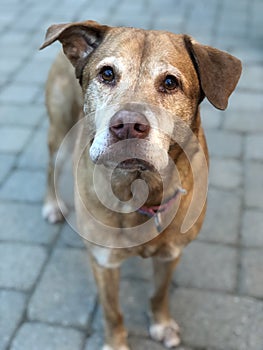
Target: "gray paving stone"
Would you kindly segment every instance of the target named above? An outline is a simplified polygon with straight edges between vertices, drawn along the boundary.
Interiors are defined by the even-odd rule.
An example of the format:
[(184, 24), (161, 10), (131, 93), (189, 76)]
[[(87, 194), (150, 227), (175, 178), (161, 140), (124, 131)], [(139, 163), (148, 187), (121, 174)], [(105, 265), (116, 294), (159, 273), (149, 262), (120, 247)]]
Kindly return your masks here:
[(40, 89), (38, 92), (38, 94), (36, 94), (34, 101), (36, 104), (40, 104), (44, 105), (45, 103), (45, 96), (43, 92), (43, 89)]
[(225, 22), (226, 27), (230, 29), (231, 27), (231, 23), (242, 23), (244, 27), (246, 27), (247, 15), (247, 9), (246, 5), (247, 5), (246, 1), (240, 1), (238, 6), (237, 7), (235, 1), (230, 1), (229, 3), (225, 2), (223, 4), (222, 13), (224, 17), (224, 21), (221, 21), (221, 22), (219, 26), (220, 28)]
[(43, 171), (15, 170), (11, 175), (4, 184), (0, 190), (0, 198), (2, 199), (23, 201), (32, 202), (42, 202), (44, 195), (45, 179), (45, 175)]
[(92, 335), (92, 336), (87, 339), (85, 349), (83, 350), (90, 350), (101, 349), (104, 343), (104, 337), (102, 332), (97, 332)]
[(149, 28), (151, 22), (151, 18), (148, 14), (142, 13), (138, 15), (139, 14), (134, 14), (134, 13), (130, 15), (128, 12), (124, 11), (117, 11), (112, 19), (106, 20), (111, 24), (115, 23), (114, 24), (118, 26), (133, 26), (139, 28), (145, 28), (145, 29)]
[(111, 9), (113, 6), (114, 8), (117, 3), (117, 1), (115, 0), (109, 0), (109, 2), (108, 0), (106, 4), (103, 3), (103, 7), (99, 2), (93, 2), (90, 7), (90, 9), (94, 11), (95, 10), (99, 11), (101, 10), (103, 12), (108, 13)]
[(228, 110), (230, 113), (234, 110), (239, 111), (243, 111), (243, 113), (249, 113), (252, 117), (254, 112), (262, 112), (263, 108), (263, 104), (262, 93), (260, 92), (255, 92), (257, 91), (252, 92), (236, 90), (230, 99)]
[(27, 168), (37, 169), (38, 168), (42, 168), (47, 169), (48, 157), (47, 135), (47, 131), (45, 129), (41, 129), (36, 132), (27, 145), (23, 152), (20, 156), (18, 160), (18, 167)]
[(245, 111), (236, 111), (234, 110), (230, 112), (226, 111), (226, 116), (224, 120), (224, 129), (228, 130), (241, 132), (248, 133), (255, 133), (262, 132), (263, 128), (262, 111), (255, 112), (251, 113), (249, 113)]
[(11, 345), (10, 350), (23, 350), (27, 349), (34, 350), (81, 350), (83, 345), (84, 339), (84, 334), (74, 329), (57, 327), (39, 323), (24, 323), (19, 330), (16, 335)]
[(6, 11), (2, 11), (0, 19), (1, 27), (4, 27), (11, 23), (14, 18), (14, 14), (8, 13)]
[(144, 1), (132, 1), (134, 2), (124, 0), (118, 3), (115, 2), (114, 14), (113, 19), (115, 23), (126, 26), (128, 26), (148, 28), (150, 23), (151, 17), (150, 9)]
[(200, 240), (206, 240), (214, 242), (223, 243), (237, 243), (239, 232), (239, 225), (241, 206), (241, 199), (239, 195), (233, 192), (229, 192), (225, 190), (210, 189), (208, 193), (208, 204), (207, 213), (202, 230), (198, 236)]
[(242, 262), (242, 271), (241, 290), (244, 294), (256, 297), (263, 298), (263, 259), (262, 250), (256, 249), (247, 249), (243, 251)]
[(1, 127), (0, 128), (0, 152), (10, 152), (15, 153), (19, 151), (23, 148), (27, 141), (32, 131), (31, 128), (10, 126), (3, 126)]
[(1, 89), (0, 91), (3, 91), (6, 87), (7, 86), (10, 84), (10, 80), (11, 80), (12, 73), (10, 73), (7, 71), (2, 70), (0, 66), (1, 83)]
[(257, 89), (262, 91), (263, 89), (262, 83), (263, 77), (263, 70), (261, 65), (243, 65), (242, 78), (240, 79), (239, 86), (240, 87), (248, 89)]
[(245, 36), (247, 30), (246, 25), (246, 18), (241, 18), (243, 19), (234, 20), (230, 23), (227, 26), (225, 22), (220, 22), (223, 24), (219, 25), (219, 26), (217, 30), (218, 34), (219, 35), (223, 37), (229, 35), (233, 37), (238, 36), (236, 37), (241, 37)]
[(210, 106), (206, 104), (203, 106), (201, 106), (201, 118), (203, 125), (204, 129), (215, 129), (219, 128), (222, 123), (225, 116), (225, 114), (220, 111), (217, 110)]
[(122, 265), (121, 272), (123, 278), (135, 279), (139, 279), (152, 280), (152, 275), (153, 273), (152, 268), (152, 264), (151, 259), (144, 259), (140, 257), (133, 257), (124, 261)]
[(259, 20), (261, 19), (257, 19), (253, 21), (252, 24), (251, 28), (252, 34), (254, 37), (258, 37), (257, 33), (261, 33), (262, 31), (262, 21)]
[(148, 335), (149, 309), (149, 299), (151, 295), (152, 287), (152, 283), (148, 282), (144, 282), (136, 280), (125, 280), (123, 279), (121, 283), (120, 296), (120, 300), (123, 310), (125, 320), (125, 324), (129, 330), (131, 334), (144, 336)]
[[(159, 343), (149, 339), (146, 339), (138, 337), (132, 337), (129, 339), (129, 343), (131, 347), (131, 349), (138, 350), (162, 350), (168, 349), (165, 346)], [(176, 350), (191, 350), (191, 348), (183, 346), (180, 346), (176, 347)]]
[[(83, 20), (83, 18), (87, 19), (91, 19), (101, 23), (109, 24), (110, 25), (114, 23), (112, 16), (113, 15), (109, 16), (109, 12), (108, 14), (107, 11), (101, 10), (96, 9), (98, 8), (94, 8), (94, 4), (92, 7), (82, 7), (81, 11), (76, 10), (76, 15), (75, 15), (77, 20)], [(51, 23), (56, 23), (57, 20), (58, 19), (53, 17)], [(68, 18), (72, 17), (72, 12), (71, 14), (66, 17)]]
[(229, 349), (248, 350), (262, 350), (262, 334), (260, 330), (263, 326), (263, 305), (262, 301), (256, 301), (252, 299), (203, 291), (204, 290), (195, 290), (178, 288), (172, 296), (171, 308), (173, 314), (181, 327), (183, 342), (194, 347), (201, 347), (222, 350)]
[(0, 123), (2, 124), (19, 126), (17, 125), (28, 126), (36, 126), (40, 121), (46, 113), (45, 109), (43, 105), (28, 105), (21, 107), (22, 106), (6, 105), (1, 105), (0, 108)]
[(24, 58), (19, 55), (15, 55), (17, 56), (12, 56), (8, 57), (2, 56), (1, 59), (1, 70), (7, 74), (10, 74), (16, 71), (22, 63), (23, 59)]
[(25, 295), (19, 292), (14, 291), (0, 290), (0, 316), (1, 314), (0, 321), (0, 349), (5, 350), (11, 338), (19, 323), (22, 319), (25, 308), (26, 303), (26, 299)]
[(237, 277), (237, 250), (234, 248), (196, 241), (191, 243), (183, 252), (183, 255), (181, 261), (176, 270), (174, 280), (178, 286), (193, 287), (205, 289), (213, 289), (222, 290), (230, 292), (235, 290)]
[(0, 243), (0, 255), (2, 261), (0, 267), (0, 287), (9, 288), (14, 288), (20, 290), (29, 290), (34, 284), (36, 280), (47, 257), (46, 250), (42, 247), (30, 245), (5, 243)]
[(53, 242), (57, 235), (60, 229), (60, 225), (50, 225), (42, 218), (41, 213), (41, 206), (33, 204), (17, 203), (9, 203), (5, 202), (0, 204), (0, 219), (1, 223), (0, 238), (2, 241), (31, 243), (44, 244), (49, 244)]
[(4, 89), (0, 94), (0, 102), (9, 103), (13, 103), (24, 104), (33, 103), (40, 90), (40, 87), (36, 85), (26, 84), (17, 84), (15, 85), (11, 85)]
[(85, 248), (85, 244), (84, 244), (83, 240), (79, 234), (66, 222), (63, 227), (60, 234), (60, 237), (57, 243), (59, 247), (68, 247), (81, 248)]
[(262, 175), (263, 169), (263, 164), (261, 163), (251, 162), (247, 162), (245, 166), (245, 194), (244, 199), (246, 206), (250, 207), (261, 208), (262, 210), (263, 206), (262, 194), (263, 192), (263, 179)]
[(254, 160), (263, 160), (263, 133), (259, 135), (248, 135), (245, 140), (245, 156), (247, 159)]
[(208, 144), (209, 152), (211, 156), (226, 157), (238, 158), (241, 156), (242, 152), (242, 137), (238, 134), (225, 131), (217, 130), (218, 131), (212, 130), (207, 130), (206, 135)]
[[(188, 21), (184, 28), (184, 32), (189, 33), (196, 39), (200, 42), (205, 43), (203, 44), (208, 44), (209, 41), (211, 37), (211, 35), (214, 19), (214, 11), (204, 11), (201, 6), (199, 6), (190, 12), (189, 16)], [(196, 24), (194, 17), (198, 17), (200, 19), (200, 23), (198, 27)]]
[[(128, 12), (130, 13), (141, 14), (144, 9), (145, 11), (146, 6), (144, 5), (146, 5), (144, 1), (135, 1), (131, 2), (127, 0), (123, 0), (122, 2), (118, 4), (118, 9), (122, 11), (127, 13)], [(116, 1), (111, 4), (112, 7), (112, 4), (116, 4)]]
[(182, 31), (181, 29), (183, 24), (183, 21), (180, 9), (176, 15), (174, 13), (169, 15), (170, 14), (164, 14), (163, 16), (154, 18), (153, 24), (152, 22), (151, 25), (151, 29), (162, 30), (164, 30), (169, 31), (174, 33), (178, 33)]
[[(52, 63), (43, 59), (41, 61), (38, 57), (37, 61), (30, 61), (25, 64), (22, 69), (19, 70), (18, 74), (16, 74), (14, 81), (16, 84), (27, 83), (29, 80), (29, 76), (30, 78), (30, 83), (35, 83), (42, 84), (46, 82), (48, 76), (48, 72), (50, 68), (51, 64)], [(43, 88), (43, 90), (43, 95), (45, 92)], [(55, 60), (55, 55), (54, 58)]]
[(210, 185), (220, 187), (227, 189), (235, 189), (241, 186), (242, 182), (242, 176), (243, 174), (241, 161), (233, 159), (217, 158), (211, 158), (210, 163), (210, 172), (209, 176), (210, 180)]
[(15, 162), (15, 158), (16, 159), (14, 155), (4, 154), (0, 154), (0, 183), (3, 181), (8, 174), (12, 168)]
[(25, 45), (26, 40), (28, 37), (28, 33), (21, 32), (17, 32), (9, 30), (8, 31), (4, 31), (6, 32), (1, 36), (1, 43), (3, 44), (8, 43), (11, 41), (13, 44), (14, 45), (21, 43), (24, 43)]
[[(43, 19), (43, 14), (45, 17), (45, 15), (44, 11), (38, 11), (40, 12), (39, 15), (41, 16), (32, 16), (32, 13), (26, 14), (22, 17), (18, 18), (13, 26), (13, 29), (17, 31), (21, 31), (30, 33), (35, 32), (36, 28), (38, 28), (40, 23), (42, 23)], [(30, 17), (31, 15), (30, 20), (27, 20), (27, 15), (29, 19), (29, 15)]]
[(253, 13), (251, 29), (254, 36), (260, 37), (260, 35), (262, 32), (262, 23), (260, 20), (260, 13), (258, 12), (262, 11), (262, 4), (258, 1), (257, 1), (254, 6), (252, 12)]
[[(56, 45), (54, 42), (55, 45), (49, 46), (49, 49), (55, 53), (51, 56), (49, 55), (45, 55), (46, 50), (39, 50), (34, 53), (31, 58), (32, 59), (31, 63), (34, 65), (38, 65), (41, 66), (41, 71), (39, 68), (38, 70), (40, 74), (44, 72), (43, 76), (46, 81), (48, 72), (51, 67), (51, 65), (56, 57), (58, 53), (58, 50), (53, 50)], [(43, 27), (43, 29), (39, 29), (38, 34), (37, 32), (37, 37), (41, 36), (42, 41), (44, 39), (43, 36), (44, 32), (47, 28), (47, 26)], [(57, 43), (58, 45), (58, 49), (61, 50), (61, 45), (58, 41)], [(44, 69), (42, 70), (42, 64)], [(39, 43), (42, 44), (42, 42)]]
[[(184, 10), (187, 6), (184, 2), (176, 3), (171, 0), (164, 0), (161, 7), (160, 4), (158, 1), (159, 0), (152, 0), (149, 7), (148, 6), (148, 11), (152, 9), (154, 11), (153, 14), (154, 14), (156, 18), (161, 17), (164, 15), (169, 15), (167, 14), (175, 13), (175, 17), (177, 12), (176, 10), (183, 15), (183, 8)], [(169, 10), (169, 11), (166, 10), (170, 9)], [(158, 13), (158, 15), (155, 14)]]
[(0, 81), (0, 89), (3, 89), (6, 84), (8, 84), (8, 77), (6, 76), (2, 76), (1, 74)]
[[(41, 59), (50, 61), (50, 63), (54, 60), (58, 53), (61, 49), (61, 44), (58, 42), (55, 43), (48, 47), (43, 50), (36, 52), (35, 55), (37, 57), (41, 57)], [(40, 46), (44, 40), (44, 34), (46, 29), (47, 29), (51, 22), (49, 20), (49, 23), (48, 23), (42, 22), (42, 24), (43, 30), (41, 31), (42, 37), (39, 42)]]
[(246, 210), (242, 218), (242, 227), (241, 234), (242, 244), (248, 247), (263, 247), (263, 234), (262, 236), (263, 228), (263, 222), (262, 218), (263, 216), (263, 212), (254, 210)]
[[(238, 2), (238, 7), (235, 1), (224, 1), (223, 6), (223, 14), (227, 16), (228, 20), (231, 24), (232, 15), (234, 17), (238, 17), (238, 16), (243, 14), (243, 15), (247, 13), (247, 2), (246, 0), (242, 0)], [(232, 14), (230, 13), (233, 12)]]
[[(19, 56), (24, 59), (30, 54), (31, 54), (32, 49), (29, 47), (20, 43), (21, 44), (14, 46), (11, 42), (5, 44), (5, 49), (2, 54), (1, 57), (9, 58), (16, 55), (19, 51)], [(14, 66), (10, 67), (10, 70), (4, 71), (10, 76), (14, 76), (14, 74), (17, 70), (18, 67), (12, 67)]]
[(36, 320), (44, 322), (60, 324), (66, 326), (77, 326), (86, 328), (88, 320), (93, 309), (96, 295), (96, 290), (92, 274), (89, 268), (89, 263), (86, 251), (81, 249), (63, 249), (59, 248), (54, 252), (34, 293), (30, 302), (28, 310), (28, 315), (30, 320)]
[[(241, 48), (243, 49), (248, 46), (247, 41), (247, 39), (241, 36), (233, 35), (226, 35), (222, 36), (217, 36), (217, 38), (214, 38), (213, 42), (213, 46), (221, 50), (223, 50), (229, 52), (231, 55), (237, 49)], [(232, 97), (230, 97), (230, 104), (231, 106)]]
[(258, 64), (263, 61), (262, 54), (262, 49), (257, 45), (253, 45), (253, 41), (252, 43), (248, 43), (246, 46), (242, 46), (236, 47), (232, 50), (232, 54), (237, 56), (244, 64), (244, 61), (247, 65), (250, 64)]

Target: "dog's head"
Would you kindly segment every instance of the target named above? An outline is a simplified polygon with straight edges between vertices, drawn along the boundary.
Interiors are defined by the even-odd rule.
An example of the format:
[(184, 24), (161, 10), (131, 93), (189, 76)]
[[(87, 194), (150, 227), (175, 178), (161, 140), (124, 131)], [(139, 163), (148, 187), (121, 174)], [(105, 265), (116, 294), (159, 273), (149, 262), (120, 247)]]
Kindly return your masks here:
[[(198, 115), (198, 106), (205, 96), (217, 109), (225, 109), (230, 95), (234, 89), (241, 73), (241, 61), (227, 53), (198, 43), (187, 35), (178, 35), (161, 31), (148, 31), (140, 29), (104, 26), (92, 21), (54, 25), (48, 29), (43, 48), (58, 40), (62, 43), (64, 52), (74, 67), (83, 90), (84, 100), (84, 113), (89, 120), (90, 144), (90, 155), (93, 162), (118, 163), (124, 168), (145, 170), (152, 166), (158, 170), (164, 169), (168, 163), (168, 155), (171, 145), (184, 143), (189, 135), (189, 130), (196, 128), (196, 119)], [(116, 145), (120, 145), (124, 159), (127, 152), (131, 155), (129, 160), (116, 159)]]

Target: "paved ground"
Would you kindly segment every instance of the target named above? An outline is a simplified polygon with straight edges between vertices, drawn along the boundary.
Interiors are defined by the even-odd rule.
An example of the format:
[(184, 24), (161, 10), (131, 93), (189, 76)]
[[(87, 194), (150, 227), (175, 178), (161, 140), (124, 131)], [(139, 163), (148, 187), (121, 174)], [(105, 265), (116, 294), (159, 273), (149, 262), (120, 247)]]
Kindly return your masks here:
[[(175, 275), (171, 295), (171, 309), (182, 328), (183, 350), (263, 350), (263, 104), (263, 0), (104, 0), (46, 0), (42, 1), (24, 0), (1, 0), (0, 5), (0, 191), (0, 350), (96, 350), (100, 348), (102, 333), (101, 311), (97, 303), (97, 295), (84, 249), (78, 236), (73, 234), (66, 225), (51, 226), (41, 220), (40, 209), (44, 189), (47, 155), (45, 142), (47, 123), (43, 100), (43, 87), (48, 68), (58, 49), (57, 45), (42, 52), (37, 51), (48, 25), (52, 23), (82, 19), (95, 19), (109, 24), (138, 26), (190, 33), (200, 41), (232, 52), (243, 60), (244, 72), (237, 91), (231, 98), (229, 109), (225, 112), (216, 111), (205, 102), (202, 109), (212, 158), (208, 216), (199, 239), (189, 246)], [(135, 259), (124, 265), (121, 296), (132, 347), (137, 350), (147, 349), (162, 350), (162, 346), (149, 341), (147, 330), (148, 324), (146, 291), (150, 290), (150, 262)]]

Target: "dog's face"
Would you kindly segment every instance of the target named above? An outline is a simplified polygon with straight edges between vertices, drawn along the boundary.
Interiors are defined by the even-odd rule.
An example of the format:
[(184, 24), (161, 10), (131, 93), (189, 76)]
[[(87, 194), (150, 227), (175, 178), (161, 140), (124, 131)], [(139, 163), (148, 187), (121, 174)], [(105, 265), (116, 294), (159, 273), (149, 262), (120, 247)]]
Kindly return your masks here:
[[(183, 145), (189, 136), (189, 130), (194, 128), (199, 104), (205, 95), (216, 108), (226, 109), (227, 101), (237, 82), (241, 71), (240, 61), (226, 53), (197, 43), (187, 36), (157, 31), (148, 31), (131, 28), (114, 28), (100, 25), (94, 22), (89, 21), (78, 23), (53, 26), (49, 29), (44, 47), (58, 39), (62, 42), (64, 51), (76, 69), (76, 74), (81, 83), (84, 96), (84, 113), (87, 117), (89, 125), (90, 158), (95, 162), (102, 162), (108, 165), (115, 165), (132, 170), (162, 170), (167, 166), (169, 148), (175, 144)], [(123, 161), (115, 155), (122, 153), (123, 158), (128, 152), (130, 159)]]
[[(147, 163), (160, 170), (166, 167), (168, 163), (168, 151), (171, 145), (175, 140), (183, 142), (196, 114), (200, 93), (198, 77), (191, 60), (185, 48), (183, 36), (178, 36), (160, 32), (148, 32), (143, 30), (117, 28), (111, 31), (90, 58), (83, 71), (84, 91), (85, 98), (84, 109), (86, 115), (93, 111), (89, 123), (93, 130), (94, 138), (90, 150), (90, 154), (93, 161), (101, 160), (107, 162), (114, 162), (115, 154), (125, 146), (131, 155), (133, 144), (139, 139), (140, 149), (130, 157), (138, 160), (132, 161), (119, 162), (121, 167), (133, 169), (147, 169)], [(138, 157), (146, 162), (141, 162)]]

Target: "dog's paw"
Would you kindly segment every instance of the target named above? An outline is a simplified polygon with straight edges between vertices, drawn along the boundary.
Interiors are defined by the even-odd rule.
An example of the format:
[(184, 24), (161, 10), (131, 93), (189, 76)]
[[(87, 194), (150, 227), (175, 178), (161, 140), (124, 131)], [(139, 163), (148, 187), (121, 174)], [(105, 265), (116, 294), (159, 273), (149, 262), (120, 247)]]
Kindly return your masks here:
[(47, 220), (49, 223), (53, 224), (64, 221), (65, 216), (68, 214), (68, 210), (66, 206), (63, 201), (60, 201), (59, 204), (55, 201), (49, 201), (45, 203), (42, 208), (42, 214), (43, 218)]
[(155, 323), (150, 326), (150, 334), (152, 338), (153, 339), (157, 341), (161, 342), (168, 348), (172, 348), (178, 346), (180, 343), (180, 338), (179, 333), (180, 335), (180, 329), (178, 325), (175, 321), (171, 319), (171, 320), (165, 323)]
[(102, 349), (103, 350), (130, 350), (130, 348), (125, 345), (119, 346), (114, 348), (106, 344), (105, 344)]

